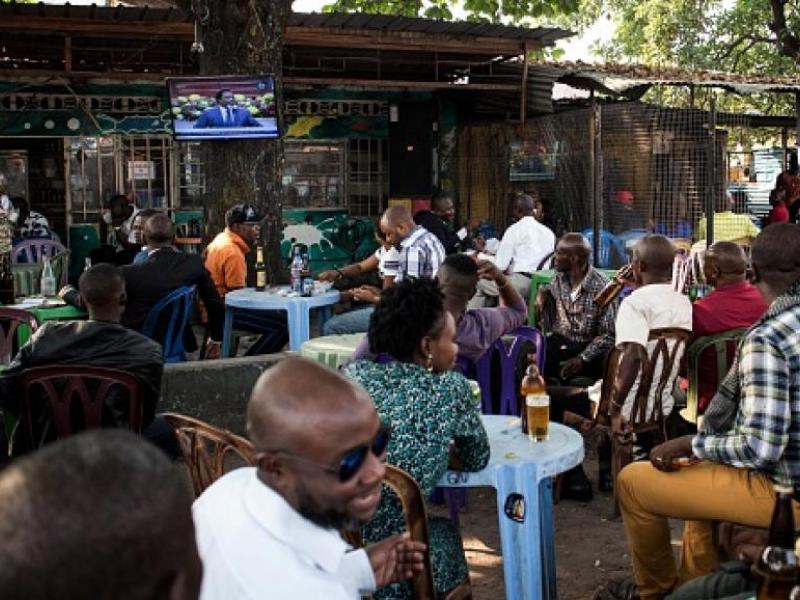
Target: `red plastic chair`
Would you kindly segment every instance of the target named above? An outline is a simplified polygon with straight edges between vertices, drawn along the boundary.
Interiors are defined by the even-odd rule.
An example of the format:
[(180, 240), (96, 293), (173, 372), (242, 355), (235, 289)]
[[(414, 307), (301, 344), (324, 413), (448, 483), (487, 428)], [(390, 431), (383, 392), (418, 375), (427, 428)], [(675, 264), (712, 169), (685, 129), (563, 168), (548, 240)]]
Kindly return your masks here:
[[(141, 431), (142, 411), (142, 395), (140, 382), (133, 374), (116, 369), (79, 365), (69, 366), (38, 367), (25, 370), (21, 377), (21, 389), (23, 397), (23, 423), (29, 435), (32, 447), (40, 447), (43, 436), (37, 436), (34, 431), (34, 420), (37, 416), (32, 409), (38, 399), (42, 399), (44, 411), (49, 407), (57, 438), (63, 438), (84, 429), (103, 427), (103, 414), (107, 398), (113, 388), (123, 388), (127, 395), (128, 407), (128, 428), (137, 433)], [(73, 405), (78, 400), (83, 419), (83, 427), (74, 426), (76, 412)]]
[(38, 327), (39, 323), (35, 316), (28, 312), (20, 309), (2, 307), (0, 310), (0, 364), (8, 365), (15, 355), (18, 348), (18, 329), (20, 325), (27, 325), (33, 333)]

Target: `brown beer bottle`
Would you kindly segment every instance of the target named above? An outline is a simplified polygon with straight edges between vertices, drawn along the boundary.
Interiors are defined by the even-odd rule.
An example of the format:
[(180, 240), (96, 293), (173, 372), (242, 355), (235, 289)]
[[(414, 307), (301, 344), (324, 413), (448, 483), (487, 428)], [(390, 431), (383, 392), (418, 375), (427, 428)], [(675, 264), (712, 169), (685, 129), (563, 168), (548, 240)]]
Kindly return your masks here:
[(10, 253), (5, 253), (0, 256), (0, 303), (4, 305), (12, 305), (16, 303), (15, 294), (14, 278), (11, 266), (11, 262)]
[(795, 538), (795, 525), (792, 504), (793, 488), (788, 486), (775, 485), (776, 499), (770, 527), (767, 545), (762, 551), (756, 570), (762, 579), (757, 596), (758, 600), (775, 600), (789, 598), (793, 587), (797, 581), (798, 571), (797, 557), (794, 552)]
[(624, 279), (632, 276), (632, 269), (630, 265), (626, 265), (618, 270), (614, 277), (606, 285), (593, 299), (596, 305), (603, 308), (612, 302), (621, 292), (625, 285)]
[(528, 435), (528, 425), (526, 405), (526, 397), (529, 395), (541, 395), (546, 394), (545, 382), (540, 373), (537, 366), (535, 354), (528, 354), (527, 358), (529, 363), (520, 385), (519, 411), (522, 423), (522, 432)]
[(264, 261), (264, 253), (262, 245), (258, 245), (256, 249), (256, 260), (255, 264), (256, 282), (255, 289), (258, 291), (265, 291), (266, 287), (266, 265)]

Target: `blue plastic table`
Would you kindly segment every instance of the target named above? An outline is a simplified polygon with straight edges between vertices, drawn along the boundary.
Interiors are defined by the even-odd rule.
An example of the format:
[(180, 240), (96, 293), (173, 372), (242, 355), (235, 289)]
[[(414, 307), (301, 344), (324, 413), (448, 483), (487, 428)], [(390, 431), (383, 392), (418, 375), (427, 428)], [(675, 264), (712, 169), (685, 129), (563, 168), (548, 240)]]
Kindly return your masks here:
[[(496, 492), (506, 594), (506, 600), (556, 599), (556, 578), (553, 527), (552, 477), (581, 463), (584, 456), (583, 437), (573, 429), (551, 422), (549, 426), (549, 440), (537, 443), (532, 442), (521, 431), (519, 418), (505, 415), (483, 415), (482, 419), (488, 435), (491, 449), (490, 460), (486, 468), (476, 473), (448, 471), (437, 484), (442, 487), (494, 487)], [(522, 516), (509, 517), (510, 509), (515, 505), (525, 507)]]
[(230, 340), (233, 327), (233, 318), (236, 309), (265, 310), (286, 310), (289, 330), (289, 345), (291, 350), (300, 351), (303, 342), (310, 338), (310, 311), (315, 308), (320, 309), (322, 323), (330, 317), (332, 305), (339, 301), (339, 291), (330, 291), (319, 295), (307, 297), (298, 296), (290, 297), (280, 295), (276, 292), (287, 288), (273, 287), (261, 292), (251, 288), (247, 288), (231, 291), (225, 295), (225, 315), (222, 354), (223, 359), (230, 356)]

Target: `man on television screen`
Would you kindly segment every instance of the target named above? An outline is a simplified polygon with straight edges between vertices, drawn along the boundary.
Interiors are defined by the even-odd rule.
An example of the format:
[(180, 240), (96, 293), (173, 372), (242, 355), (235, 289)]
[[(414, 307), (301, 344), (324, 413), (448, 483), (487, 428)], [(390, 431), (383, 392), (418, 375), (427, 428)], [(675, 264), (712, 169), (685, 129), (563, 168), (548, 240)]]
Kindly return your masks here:
[(252, 115), (247, 109), (235, 106), (233, 93), (228, 89), (222, 89), (217, 92), (215, 96), (217, 104), (216, 106), (205, 109), (194, 126), (196, 128), (221, 128), (244, 127), (259, 127), (263, 126)]

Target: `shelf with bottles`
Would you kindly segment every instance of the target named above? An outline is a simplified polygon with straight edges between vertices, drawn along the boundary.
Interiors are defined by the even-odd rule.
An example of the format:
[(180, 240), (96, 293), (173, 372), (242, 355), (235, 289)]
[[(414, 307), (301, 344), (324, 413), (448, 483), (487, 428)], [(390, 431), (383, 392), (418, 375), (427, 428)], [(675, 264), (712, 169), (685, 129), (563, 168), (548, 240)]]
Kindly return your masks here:
[(187, 253), (199, 253), (203, 242), (203, 238), (205, 230), (205, 214), (203, 208), (187, 207), (173, 210), (172, 218), (175, 230), (175, 243), (181, 250)]

